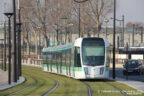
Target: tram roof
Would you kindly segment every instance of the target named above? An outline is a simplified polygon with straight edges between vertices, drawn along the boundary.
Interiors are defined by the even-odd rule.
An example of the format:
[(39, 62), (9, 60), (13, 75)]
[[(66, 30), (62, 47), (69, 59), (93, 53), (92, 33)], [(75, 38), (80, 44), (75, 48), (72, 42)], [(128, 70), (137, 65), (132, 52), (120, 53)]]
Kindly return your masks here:
[(64, 45), (60, 45), (46, 48), (43, 48), (42, 52), (48, 52), (59, 51), (66, 50), (72, 48), (74, 44), (72, 43), (71, 43)]
[[(75, 43), (76, 45), (76, 41), (78, 40), (78, 41), (84, 38), (80, 38), (78, 39), (74, 42), (74, 43), (69, 43), (65, 45), (60, 45), (46, 48), (43, 48), (42, 52), (49, 52), (60, 51), (70, 49), (74, 46)], [(109, 47), (109, 43), (107, 39), (105, 38), (103, 38), (103, 39), (105, 43), (106, 48), (108, 45)]]

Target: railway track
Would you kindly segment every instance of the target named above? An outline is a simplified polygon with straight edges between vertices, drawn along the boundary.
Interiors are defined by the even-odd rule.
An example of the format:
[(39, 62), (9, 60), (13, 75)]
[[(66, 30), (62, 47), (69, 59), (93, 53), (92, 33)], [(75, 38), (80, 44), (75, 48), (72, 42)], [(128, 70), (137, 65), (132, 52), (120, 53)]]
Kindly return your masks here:
[(57, 88), (59, 84), (58, 81), (55, 80), (49, 77), (47, 77), (55, 82), (55, 83), (54, 87), (49, 90), (43, 94), (41, 95), (43, 96), (47, 96), (48, 95)]
[[(59, 86), (58, 90), (59, 90), (59, 88), (64, 88), (58, 85), (62, 85), (62, 86), (65, 84), (65, 82), (64, 83), (60, 82), (61, 80), (59, 81), (59, 79), (57, 79), (57, 77), (54, 76), (52, 76), (52, 78), (47, 75), (45, 75), (45, 74), (41, 73), (38, 74), (33, 68), (32, 70), (29, 71), (27, 70), (23, 70), (28, 73), (23, 73), (32, 79), (32, 80), (31, 84), (28, 85), (28, 84), (27, 85), (26, 84), (24, 88), (21, 89), (19, 89), (15, 91), (2, 96), (11, 96), (11, 95), (17, 95), (17, 94), (21, 94), (21, 92), (26, 91), (26, 89), (29, 89), (30, 88), (31, 89), (31, 87), (35, 87), (39, 83), (39, 79), (41, 78), (43, 81), (42, 82), (44, 82), (44, 81), (47, 82), (49, 80), (52, 81), (53, 83), (49, 83), (54, 85), (50, 85), (48, 84), (49, 87), (48, 89), (46, 89), (47, 87), (45, 87), (45, 91), (43, 91), (41, 92), (41, 96), (47, 96), (50, 95), (51, 92), (53, 94), (52, 92), (55, 90), (55, 91), (57, 93), (57, 92), (62, 92), (62, 91), (57, 91), (57, 90), (55, 90)], [(96, 92), (98, 92), (98, 90), (109, 90), (109, 89), (103, 89), (104, 87), (103, 87), (100, 89), (100, 87), (98, 87), (96, 88), (97, 90), (94, 89), (95, 87), (92, 86), (96, 86), (98, 84), (95, 82), (95, 80), (92, 81), (86, 81), (85, 80), (84, 81), (83, 80), (79, 82), (82, 82), (83, 84), (82, 84), (83, 86), (87, 86), (87, 89), (86, 89), (86, 87), (85, 87), (85, 91), (82, 92), (86, 92), (84, 93), (85, 94), (85, 96), (87, 96), (87, 93), (88, 93), (88, 96), (93, 96), (93, 95), (96, 95), (97, 93)], [(101, 82), (104, 84), (105, 83), (107, 86), (110, 86), (113, 87), (112, 89), (115, 89), (116, 91), (120, 91), (118, 92), (120, 95), (122, 94), (123, 96), (128, 96), (128, 94), (117, 86), (116, 86), (116, 84), (113, 84), (113, 83), (106, 81), (105, 80)], [(45, 83), (42, 83), (41, 85), (45, 85)], [(71, 86), (69, 85), (70, 83), (68, 82), (68, 85), (67, 86)], [(28, 74), (30, 71), (32, 74)], [(37, 90), (37, 89), (34, 89), (33, 91)], [(103, 93), (98, 93), (98, 94), (103, 94)], [(30, 95), (34, 94), (33, 93), (31, 94), (30, 92)], [(69, 89), (69, 87), (65, 89)], [(98, 85), (98, 86), (101, 86), (101, 85)], [(55, 93), (54, 93), (54, 96), (55, 96)], [(65, 94), (65, 96), (68, 96)], [(35, 75), (33, 75), (34, 73)], [(43, 77), (42, 79), (41, 77)], [(87, 92), (87, 90), (89, 91)], [(38, 87), (40, 89), (39, 87)], [(106, 94), (104, 93), (104, 94)], [(38, 75), (39, 75), (39, 76)], [(38, 77), (37, 77), (38, 76)], [(47, 80), (47, 81), (46, 80)], [(57, 80), (58, 80), (58, 81)], [(63, 81), (63, 80), (62, 81)], [(77, 81), (77, 80), (76, 80)], [(79, 80), (78, 81), (79, 81)], [(58, 81), (59, 81), (59, 82)], [(98, 81), (99, 82), (99, 81)], [(59, 84), (60, 83), (60, 84)], [(62, 84), (61, 84), (62, 83)], [(47, 86), (47, 85), (46, 85)], [(97, 88), (98, 88), (98, 89)], [(111, 89), (110, 89), (111, 90)], [(65, 91), (66, 92), (66, 91)], [(120, 92), (120, 93), (119, 92)], [(80, 94), (81, 95), (81, 94)], [(79, 95), (78, 96), (79, 96)]]
[[(15, 91), (5, 95), (3, 96), (11, 96), (19, 93), (24, 91), (29, 88), (36, 86), (37, 83), (38, 85), (38, 78), (36, 78), (32, 76), (28, 75), (30, 74), (23, 73), (26, 75), (30, 77), (34, 82), (21, 89)], [(55, 80), (53, 78), (47, 77), (45, 77), (55, 82), (55, 84), (51, 89), (46, 92), (45, 92), (40, 96), (47, 96), (48, 95), (58, 87), (59, 83)], [(31, 72), (34, 73), (36, 72)]]
[(90, 85), (85, 82), (82, 82), (87, 86), (88, 90), (88, 95), (90, 96), (94, 96), (92, 94), (92, 90), (90, 86)]
[[(97, 82), (99, 82), (99, 80), (98, 81), (97, 80), (95, 81), (95, 80), (88, 80), (89, 81), (83, 82), (88, 87), (88, 90), (89, 90), (89, 96), (98, 95), (98, 94), (101, 94), (101, 92), (102, 92), (103, 95), (103, 90), (106, 92), (107, 89), (104, 88), (104, 89), (102, 87), (99, 89), (99, 87), (106, 84), (107, 86), (110, 86), (115, 89), (117, 92), (120, 92), (120, 94), (122, 94), (123, 96), (128, 96), (128, 94), (120, 88), (113, 84), (104, 80), (104, 81), (102, 80), (102, 81), (100, 81), (101, 82), (101, 84)], [(92, 90), (94, 91), (95, 94), (92, 94)], [(95, 87), (95, 89), (94, 88), (93, 86), (97, 86), (97, 87)], [(110, 91), (108, 90), (107, 92)], [(97, 89), (96, 91), (95, 89)], [(102, 91), (100, 91), (101, 89)], [(98, 94), (96, 94), (98, 92)], [(102, 83), (104, 83), (102, 84)], [(100, 91), (100, 93), (99, 92)], [(97, 89), (98, 88), (98, 89)], [(101, 88), (102, 88), (102, 89)], [(95, 90), (95, 91), (94, 90)]]
[(6, 96), (10, 96), (21, 92), (31, 87), (36, 85), (38, 82), (36, 78), (34, 77), (29, 77), (31, 78), (35, 81), (31, 84), (30, 84), (23, 88), (13, 92), (5, 95)]
[(128, 94), (113, 84), (107, 82), (103, 82), (111, 86), (120, 92), (122, 95), (127, 96), (128, 96)]

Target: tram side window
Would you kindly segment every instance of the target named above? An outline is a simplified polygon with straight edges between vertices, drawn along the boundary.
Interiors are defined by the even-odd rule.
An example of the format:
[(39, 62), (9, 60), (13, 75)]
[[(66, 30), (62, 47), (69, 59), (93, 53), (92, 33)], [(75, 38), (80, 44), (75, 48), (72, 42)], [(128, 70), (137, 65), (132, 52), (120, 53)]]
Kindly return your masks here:
[(43, 64), (46, 64), (47, 54), (45, 51), (43, 54)]
[(80, 48), (79, 47), (75, 47), (75, 56), (74, 60), (75, 58), (75, 62), (74, 66), (77, 67), (81, 67), (81, 63), (80, 54)]
[(109, 48), (107, 48), (106, 53), (107, 54), (106, 59), (106, 67), (109, 67), (109, 60), (110, 62), (109, 57)]

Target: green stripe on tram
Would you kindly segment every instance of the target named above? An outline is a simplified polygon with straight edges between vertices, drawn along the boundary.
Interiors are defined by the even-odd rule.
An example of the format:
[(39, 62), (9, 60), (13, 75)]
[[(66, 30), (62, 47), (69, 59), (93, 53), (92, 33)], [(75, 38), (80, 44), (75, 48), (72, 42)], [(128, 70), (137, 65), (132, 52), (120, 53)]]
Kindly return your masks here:
[(47, 64), (43, 64), (43, 67), (47, 67), (48, 65)]
[(80, 67), (74, 67), (74, 71), (82, 71), (82, 68)]
[[(43, 64), (43, 67), (51, 67), (52, 65), (52, 68), (56, 68), (58, 67), (55, 65), (53, 65)], [(83, 71), (81, 67), (74, 67), (74, 71)], [(66, 70), (66, 67), (67, 66), (62, 66), (62, 68), (61, 66), (62, 70)], [(70, 70), (73, 70), (72, 66), (71, 68), (70, 66)], [(69, 70), (69, 66), (67, 69), (68, 70)], [(57, 66), (59, 67), (60, 69), (60, 66)]]
[(46, 50), (41, 51), (43, 52), (47, 52), (60, 51), (65, 50), (73, 48), (73, 46), (71, 46), (69, 47), (64, 48), (60, 49)]

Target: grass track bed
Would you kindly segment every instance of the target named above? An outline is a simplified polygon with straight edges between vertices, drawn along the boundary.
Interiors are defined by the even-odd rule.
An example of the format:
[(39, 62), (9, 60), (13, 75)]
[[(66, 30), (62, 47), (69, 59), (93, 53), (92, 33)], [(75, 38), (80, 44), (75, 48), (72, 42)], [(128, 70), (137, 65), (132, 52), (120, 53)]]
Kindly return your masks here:
[[(23, 76), (26, 78), (26, 81), (22, 84), (9, 89), (5, 90), (1, 92), (0, 91), (0, 96), (8, 95), (9, 94), (19, 90), (19, 89), (23, 89), (33, 83), (34, 81), (32, 78), (24, 74)], [(27, 78), (28, 78), (28, 79), (27, 80)]]
[(112, 84), (116, 86), (128, 94), (128, 96), (144, 96), (144, 94), (143, 94), (136, 90), (128, 86), (127, 86), (124, 84), (118, 82), (108, 81), (103, 81), (105, 82), (101, 81), (90, 81), (86, 82), (91, 86), (93, 92), (93, 96), (125, 96), (122, 94), (116, 89), (108, 84), (106, 83), (108, 83)]
[[(0, 96), (3, 96), (10, 93), (17, 91), (26, 87), (32, 84), (34, 84), (35, 85), (31, 86), (24, 90), (16, 94), (12, 95), (13, 96), (40, 96), (49, 90), (54, 87), (55, 83), (52, 79), (56, 80), (59, 84), (57, 88), (48, 95), (51, 96), (88, 96), (88, 89), (86, 85), (81, 81), (77, 80), (67, 77), (58, 75), (45, 72), (43, 72), (41, 68), (37, 68), (28, 66), (23, 66), (23, 75), (26, 79), (26, 81), (22, 84), (9, 89), (4, 91), (0, 92)], [(120, 92), (111, 86), (107, 84), (102, 81), (86, 81), (87, 84), (89, 84), (93, 92), (93, 96), (123, 96)], [(132, 91), (139, 92), (134, 89), (130, 87), (126, 86), (123, 84), (117, 82), (109, 81), (104, 81), (115, 85), (125, 91)], [(135, 95), (129, 94), (127, 95), (132, 96), (144, 96), (144, 94)], [(51, 79), (49, 78), (53, 78)]]
[(54, 87), (55, 83), (53, 80), (49, 79), (49, 77), (54, 79), (54, 80), (58, 81), (59, 85), (51, 94), (50, 92), (50, 96), (78, 96), (82, 95), (83, 96), (87, 96), (87, 87), (81, 82), (77, 80), (72, 79), (64, 76), (60, 76), (55, 74), (51, 74), (46, 72), (43, 72), (41, 68), (30, 67), (28, 66), (23, 66), (23, 76), (28, 80), (22, 84), (1, 92), (0, 91), (0, 96), (3, 96), (7, 94), (12, 93), (21, 89), (22, 89), (35, 82), (35, 80), (31, 79), (33, 78), (31, 77), (36, 78), (37, 82), (35, 85), (28, 88), (16, 94), (12, 95), (13, 96), (40, 96), (49, 90)]
[(144, 96), (144, 93), (142, 93), (138, 91), (137, 90), (132, 88), (128, 86), (124, 86), (126, 85), (118, 82), (108, 82), (115, 85), (128, 94), (128, 96)]
[(93, 92), (93, 96), (120, 96), (124, 96), (120, 94), (122, 93), (119, 92), (114, 88), (108, 85), (101, 81), (95, 81), (91, 82), (87, 82), (91, 87)]
[(32, 86), (24, 90), (23, 91), (13, 95), (11, 96), (28, 96), (26, 95), (31, 96), (39, 96), (50, 89), (51, 88), (53, 87), (54, 83), (55, 82), (47, 78), (40, 75), (39, 74), (43, 71), (38, 72), (34, 69), (38, 69), (36, 68), (35, 68), (23, 66), (23, 75), (26, 79), (26, 81), (22, 84), (15, 87), (9, 89), (2, 92), (0, 92), (0, 96), (3, 96), (7, 94), (12, 93), (21, 89), (23, 89), (28, 86), (34, 83), (35, 81), (33, 78), (37, 79), (36, 80), (36, 83)]
[(30, 67), (24, 66), (27, 68), (24, 69), (24, 73), (26, 71), (30, 73), (30, 75), (35, 77), (36, 79), (37, 77), (37, 81), (38, 83), (34, 86), (30, 88), (29, 88), (26, 90), (16, 95), (19, 96), (22, 94), (24, 95), (22, 96), (28, 96), (26, 95), (31, 96), (38, 96), (42, 95), (42, 94), (50, 89), (54, 86), (55, 82), (48, 78), (40, 74), (44, 73), (41, 71), (41, 69)]
[[(77, 80), (73, 79), (67, 77), (54, 74), (51, 74), (46, 72), (42, 72), (38, 74), (40, 75), (44, 78), (47, 78), (48, 80), (48, 77), (54, 78), (53, 79), (58, 81), (59, 82), (59, 86), (51, 93), (50, 92), (50, 96), (78, 96), (82, 95), (83, 96), (87, 96), (88, 93), (87, 88), (83, 83)], [(31, 71), (32, 72), (39, 72), (43, 70), (39, 68), (33, 68), (32, 66)]]

